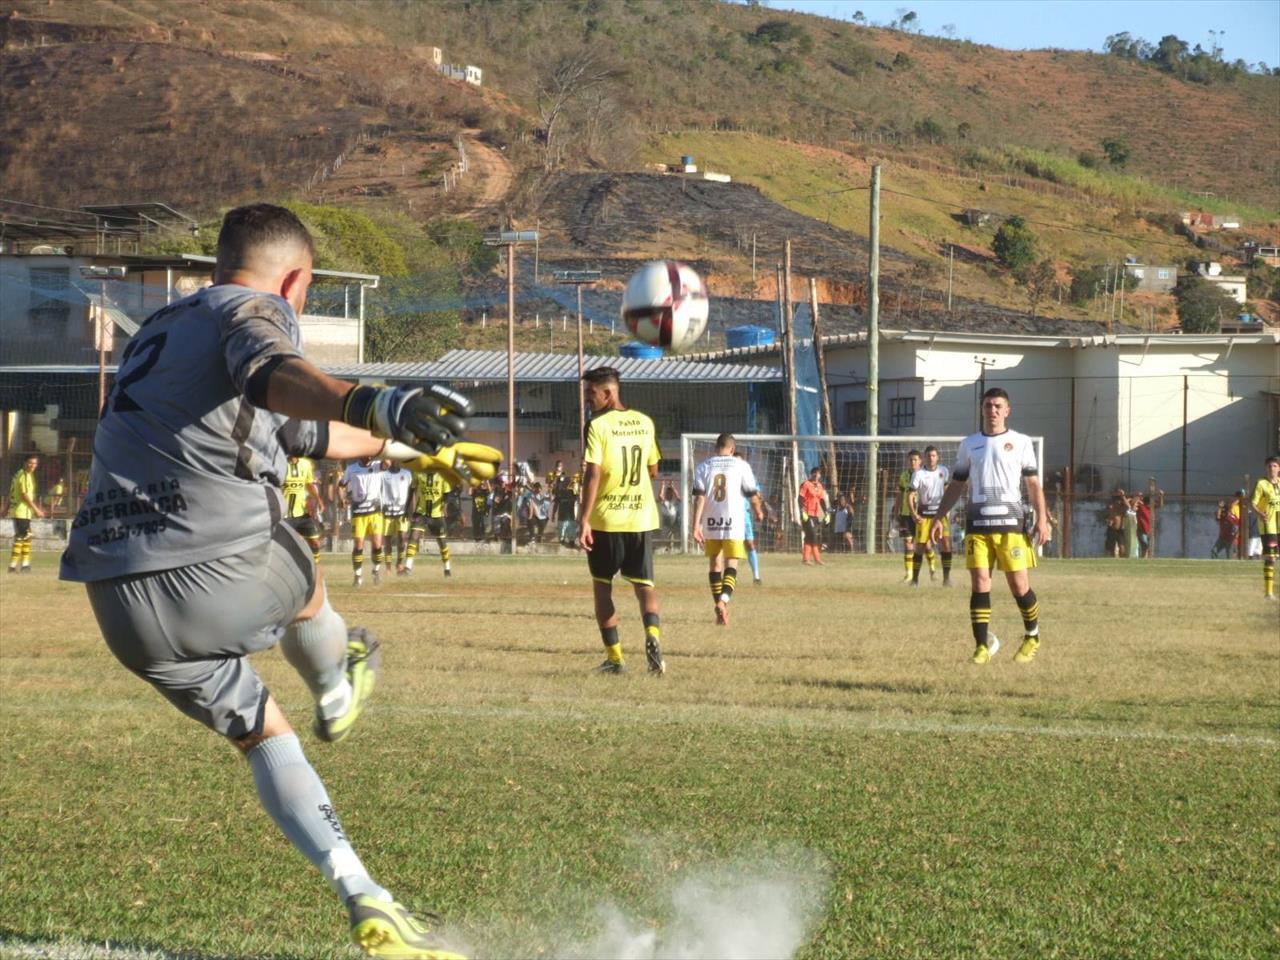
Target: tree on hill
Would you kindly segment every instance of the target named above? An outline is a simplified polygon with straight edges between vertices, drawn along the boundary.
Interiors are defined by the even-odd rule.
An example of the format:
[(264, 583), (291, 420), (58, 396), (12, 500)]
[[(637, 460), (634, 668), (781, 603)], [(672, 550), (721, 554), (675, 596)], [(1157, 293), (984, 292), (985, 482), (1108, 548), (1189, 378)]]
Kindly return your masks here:
[(1026, 268), (1035, 262), (1037, 254), (1035, 235), (1020, 217), (1012, 216), (1002, 224), (996, 232), (993, 242), (993, 251), (999, 261), (1010, 270), (1016, 272)]
[(1028, 316), (1034, 317), (1038, 306), (1048, 298), (1057, 281), (1057, 271), (1052, 261), (1047, 258), (1031, 264), (1015, 272), (1015, 277), (1023, 286), (1028, 302)]
[(1100, 144), (1111, 166), (1122, 168), (1127, 162), (1130, 156), (1130, 148), (1126, 140), (1120, 137), (1109, 137), (1102, 140)]
[(1216, 285), (1194, 274), (1185, 274), (1179, 278), (1175, 293), (1180, 324), (1183, 333), (1218, 333), (1223, 320), (1233, 317), (1239, 311), (1239, 306), (1234, 299)]

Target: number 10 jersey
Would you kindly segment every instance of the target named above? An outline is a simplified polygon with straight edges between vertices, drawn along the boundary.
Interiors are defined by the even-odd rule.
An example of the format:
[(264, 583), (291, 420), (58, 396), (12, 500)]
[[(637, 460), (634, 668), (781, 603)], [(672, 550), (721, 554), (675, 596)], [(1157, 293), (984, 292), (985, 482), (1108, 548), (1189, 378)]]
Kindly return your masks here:
[(642, 532), (658, 529), (659, 521), (649, 468), (658, 463), (660, 456), (652, 420), (642, 412), (627, 410), (609, 410), (594, 416), (587, 425), (584, 461), (599, 468), (600, 480), (596, 500), (589, 519), (594, 529), (606, 532)]

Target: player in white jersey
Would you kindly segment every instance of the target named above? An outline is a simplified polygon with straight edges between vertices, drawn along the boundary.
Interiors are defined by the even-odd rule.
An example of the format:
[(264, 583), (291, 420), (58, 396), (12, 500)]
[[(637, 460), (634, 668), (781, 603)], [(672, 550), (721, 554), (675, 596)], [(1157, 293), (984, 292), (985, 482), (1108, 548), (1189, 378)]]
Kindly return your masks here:
[[(924, 464), (915, 470), (912, 476), (908, 500), (915, 527), (913, 564), (911, 585), (917, 588), (926, 549), (935, 541), (939, 543), (943, 570), (943, 586), (949, 586), (952, 563), (952, 543), (949, 520), (946, 514), (939, 514), (938, 509), (950, 478), (950, 472), (946, 466), (939, 463), (939, 451), (931, 445), (924, 450)], [(931, 567), (931, 580), (935, 574)]]
[[(278, 702), (265, 686), (248, 657), (278, 644), (315, 700), (314, 731), (325, 742), (348, 736), (373, 690), (379, 657), (379, 642), (367, 629), (349, 627), (329, 604), (322, 576), (303, 540), (286, 522), (282, 490), (289, 456), (343, 458), (386, 455), (423, 464), (470, 460), (459, 441), (471, 404), (445, 387), (392, 388), (355, 385), (329, 376), (305, 360), (298, 321), (311, 279), (314, 243), (298, 217), (282, 207), (258, 204), (228, 211), (218, 237), (213, 284), (150, 315), (127, 345), (95, 433), (89, 485), (62, 559), (61, 578), (83, 583), (105, 642), (116, 658), (184, 713), (232, 742), (246, 759), (262, 806), (294, 847), (322, 873), (349, 912), (352, 939), (371, 956), (447, 960), (458, 957), (371, 877), (352, 848), (329, 796)], [(290, 866), (277, 858), (239, 876), (221, 861), (219, 878), (252, 898), (255, 885)], [(221, 807), (196, 785), (190, 799), (209, 823), (243, 815), (239, 802), (230, 799)], [(487, 448), (484, 472), (491, 476), (495, 451)]]
[(403, 468), (399, 462), (385, 459), (381, 463), (381, 499), (384, 524), (384, 556), (386, 569), (390, 569), (392, 553), (396, 555), (396, 571), (402, 570), (409, 529), (408, 503), (413, 480), (412, 472)]
[[(976, 645), (973, 662), (984, 665), (999, 648), (998, 639), (989, 632), (991, 608), (991, 572), (997, 563), (1003, 571), (1024, 623), (1024, 637), (1014, 661), (1025, 664), (1034, 658), (1040, 644), (1038, 600), (1030, 585), (1028, 570), (1036, 565), (1032, 533), (1040, 544), (1049, 541), (1050, 531), (1034, 448), (1030, 437), (1007, 429), (1005, 422), (1011, 411), (1008, 395), (1001, 387), (985, 391), (982, 402), (982, 432), (968, 436), (961, 442), (952, 476), (936, 513), (946, 516), (968, 486), (965, 526), (966, 565), (971, 577), (970, 619)], [(1024, 482), (1033, 512), (1028, 512), (1021, 492)]]
[(693, 524), (695, 541), (703, 546), (705, 555), (709, 558), (709, 580), (718, 624), (727, 626), (729, 622), (728, 606), (736, 585), (737, 570), (736, 561), (748, 557), (744, 547), (746, 512), (748, 501), (756, 519), (763, 520), (757, 483), (749, 462), (735, 455), (736, 442), (732, 434), (724, 433), (717, 438), (717, 454), (700, 463), (695, 472), (693, 485), (694, 507)]
[(347, 466), (339, 483), (340, 493), (349, 507), (351, 516), (353, 584), (357, 588), (363, 586), (364, 543), (367, 537), (372, 547), (372, 575), (375, 586), (379, 585), (384, 543), (384, 520), (382, 512), (382, 481), (381, 464), (375, 458), (362, 458)]

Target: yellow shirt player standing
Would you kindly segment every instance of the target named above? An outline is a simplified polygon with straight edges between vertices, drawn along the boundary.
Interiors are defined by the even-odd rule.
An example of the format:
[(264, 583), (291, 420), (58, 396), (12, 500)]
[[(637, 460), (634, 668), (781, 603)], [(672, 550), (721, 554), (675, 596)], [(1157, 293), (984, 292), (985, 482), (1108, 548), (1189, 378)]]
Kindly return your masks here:
[(35, 476), (39, 460), (33, 455), (26, 458), (23, 466), (13, 475), (10, 493), (9, 512), (13, 521), (14, 535), (9, 572), (31, 573), (31, 519), (45, 516), (37, 502)]
[(322, 529), (315, 515), (323, 502), (315, 477), (314, 463), (310, 458), (297, 456), (288, 458), (286, 472), (282, 485), (282, 492), (285, 498), (287, 521), (308, 543), (314, 559), (318, 560), (321, 550)]
[(627, 409), (621, 402), (618, 370), (599, 366), (583, 374), (585, 398), (593, 413), (586, 430), (579, 543), (586, 553), (593, 584), (595, 613), (607, 656), (597, 671), (617, 675), (626, 669), (617, 630), (619, 619), (612, 598), (612, 578), (619, 573), (633, 585), (645, 628), (645, 646), (649, 673), (660, 676), (666, 671), (660, 648), (659, 602), (653, 579), (653, 533), (660, 525), (652, 484), (660, 457), (652, 419), (637, 411)]
[(411, 538), (401, 574), (411, 574), (423, 535), (428, 531), (436, 538), (445, 578), (451, 577), (451, 560), (447, 537), (446, 512), (446, 496), (453, 488), (442, 474), (432, 471), (414, 473), (410, 497), (411, 525)]
[(1280, 456), (1265, 459), (1266, 476), (1257, 481), (1251, 502), (1253, 509), (1259, 518), (1259, 531), (1263, 543), (1264, 595), (1267, 600), (1273, 601), (1277, 599), (1275, 591), (1275, 575), (1277, 559), (1280, 554)]

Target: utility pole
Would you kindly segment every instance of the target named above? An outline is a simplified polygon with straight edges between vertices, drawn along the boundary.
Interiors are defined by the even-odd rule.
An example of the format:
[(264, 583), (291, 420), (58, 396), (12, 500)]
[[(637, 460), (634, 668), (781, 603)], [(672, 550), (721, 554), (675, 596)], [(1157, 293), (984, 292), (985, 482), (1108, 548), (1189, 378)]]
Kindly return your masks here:
[(787, 239), (784, 244), (783, 297), (785, 323), (784, 332), (784, 348), (787, 352), (788, 430), (794, 436), (798, 431), (798, 424), (796, 408), (796, 380), (795, 365), (794, 310), (790, 291), (792, 271), (792, 253), (791, 240)]
[(105, 406), (106, 386), (106, 358), (113, 348), (115, 325), (110, 315), (108, 307), (107, 287), (108, 281), (124, 280), (127, 275), (127, 267), (87, 265), (79, 268), (82, 279), (99, 279), (99, 291), (100, 299), (97, 310), (96, 341), (98, 355), (98, 409), (100, 417)]
[[(822, 342), (816, 278), (809, 277), (809, 295), (813, 332), (813, 345), (818, 376), (824, 428), (818, 432), (829, 434), (835, 433), (827, 382), (825, 363), (825, 350)], [(834, 440), (828, 444), (829, 478), (831, 489), (839, 492), (839, 475)]]
[[(867, 427), (869, 435), (877, 437), (879, 428), (879, 369), (878, 346), (879, 280), (879, 234), (881, 165), (874, 164), (871, 176), (869, 245), (870, 249), (868, 295), (868, 332)], [(878, 507), (878, 443), (874, 440), (869, 444), (867, 464), (867, 519), (866, 548), (868, 554), (876, 554), (879, 538)]]
[(757, 235), (753, 230), (752, 237), (752, 257), (751, 261), (752, 267), (752, 296), (756, 296), (755, 292), (757, 277), (757, 242), (756, 244)]
[(577, 356), (578, 378), (578, 407), (579, 419), (578, 441), (580, 454), (584, 451), (585, 435), (585, 402), (582, 386), (582, 377), (585, 371), (584, 356), (582, 286), (594, 284), (601, 279), (601, 272), (597, 270), (584, 270), (580, 271), (566, 271), (557, 273), (557, 282), (575, 286), (577, 295)]
[(953, 274), (954, 266), (954, 245), (949, 243), (949, 260), (948, 277), (947, 300), (947, 310), (951, 313), (952, 307)]
[[(507, 250), (508, 315), (507, 320), (507, 365), (508, 475), (514, 482), (517, 466), (515, 403), (515, 351), (514, 347), (515, 263), (515, 246), (522, 242), (538, 242), (538, 231), (519, 231), (509, 230), (484, 237), (484, 244), (492, 246), (505, 246)], [(516, 551), (517, 528), (513, 509), (510, 527), (510, 551), (513, 557)]]

